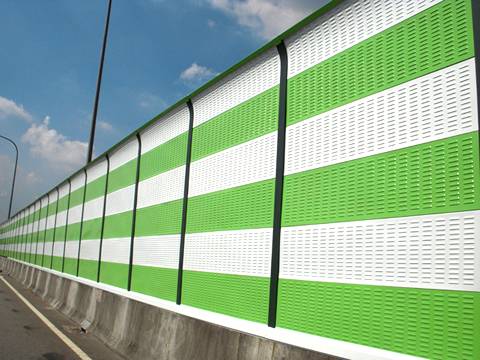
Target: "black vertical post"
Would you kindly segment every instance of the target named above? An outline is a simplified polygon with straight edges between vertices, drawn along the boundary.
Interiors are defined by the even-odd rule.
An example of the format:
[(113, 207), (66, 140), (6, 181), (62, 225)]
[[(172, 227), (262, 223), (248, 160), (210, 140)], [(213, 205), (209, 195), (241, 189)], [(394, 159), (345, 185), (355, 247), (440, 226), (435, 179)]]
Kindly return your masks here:
[(43, 245), (42, 256), (41, 265), (43, 268), (44, 264), (45, 252), (46, 236), (48, 220), (49, 213), (50, 207), (50, 193), (48, 193), (47, 196), (47, 206), (46, 213), (44, 230), (43, 241)]
[(88, 149), (87, 160), (87, 164), (92, 160), (94, 140), (99, 100), (101, 85), (105, 55), (106, 48), (107, 44), (110, 16), (112, 4), (112, 0), (109, 0), (108, 3), (107, 13), (105, 23), (104, 33), (101, 54), (98, 74), (97, 81), (93, 112), (92, 117), (92, 121)]
[(59, 189), (57, 186), (56, 190), (57, 194), (56, 207), (55, 212), (54, 225), (52, 237), (52, 246), (50, 264), (50, 269), (52, 269), (53, 261), (54, 248), (56, 233), (56, 227), (58, 211), (59, 195)]
[(140, 175), (141, 153), (142, 146), (141, 137), (140, 133), (137, 133), (136, 136), (138, 143), (138, 148), (136, 170), (135, 186), (134, 195), (133, 205), (132, 220), (131, 232), (130, 247), (129, 266), (128, 277), (127, 290), (129, 291), (131, 290), (132, 278), (133, 261), (134, 251), (134, 242), (136, 226), (136, 217), (138, 197), (138, 190)]
[(177, 285), (177, 294), (176, 303), (180, 306), (182, 299), (183, 274), (184, 256), (185, 242), (187, 222), (188, 197), (189, 191), (189, 187), (190, 169), (192, 149), (193, 132), (194, 114), (194, 110), (193, 105), (191, 99), (187, 101), (187, 106), (189, 110), (189, 125), (187, 147), (186, 161), (184, 185), (184, 192), (182, 213), (181, 234), (180, 240), (179, 261)]
[(87, 171), (85, 167), (84, 172), (84, 174), (85, 178), (83, 196), (82, 205), (81, 215), (80, 226), (79, 241), (78, 250), (77, 261), (76, 276), (78, 277), (79, 273), (80, 257), (81, 246), (82, 238), (83, 227), (84, 211), (86, 195), (87, 181)]
[(65, 256), (66, 248), (67, 237), (68, 227), (69, 217), (70, 207), (71, 187), (71, 181), (72, 180), (68, 179), (69, 189), (67, 204), (67, 210), (65, 224), (64, 244), (63, 250), (62, 265), (61, 270), (63, 274), (64, 271)]
[(279, 273), (280, 263), (280, 247), (281, 225), (283, 194), (285, 159), (286, 131), (287, 92), (288, 62), (287, 51), (283, 40), (277, 47), (280, 58), (280, 79), (279, 100), (278, 123), (277, 150), (276, 176), (275, 189), (274, 212), (272, 243), (271, 272), (270, 285), (269, 311), (268, 322), (268, 326), (275, 327), (276, 323), (277, 306)]
[(98, 262), (97, 267), (97, 282), (101, 281), (100, 280), (101, 263), (103, 242), (104, 232), (105, 219), (108, 189), (109, 176), (110, 166), (110, 159), (108, 154), (106, 154), (107, 167), (105, 184), (104, 193), (102, 216), (100, 235), (99, 254)]

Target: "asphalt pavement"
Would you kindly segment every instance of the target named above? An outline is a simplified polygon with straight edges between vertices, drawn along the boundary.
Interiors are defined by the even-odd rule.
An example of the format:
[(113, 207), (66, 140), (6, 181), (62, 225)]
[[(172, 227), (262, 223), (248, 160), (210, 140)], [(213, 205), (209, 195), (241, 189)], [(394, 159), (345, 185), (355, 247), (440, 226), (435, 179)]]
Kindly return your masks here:
[[(81, 358), (70, 349), (36, 314), (0, 279), (0, 360), (62, 360), (79, 359)], [(122, 360), (123, 358), (103, 344), (92, 334), (86, 333), (76, 324), (71, 321), (65, 316), (52, 308), (39, 297), (29, 290), (24, 288), (17, 281), (10, 277), (0, 273), (4, 278), (11, 285), (39, 311), (64, 335), (92, 359), (113, 360)]]

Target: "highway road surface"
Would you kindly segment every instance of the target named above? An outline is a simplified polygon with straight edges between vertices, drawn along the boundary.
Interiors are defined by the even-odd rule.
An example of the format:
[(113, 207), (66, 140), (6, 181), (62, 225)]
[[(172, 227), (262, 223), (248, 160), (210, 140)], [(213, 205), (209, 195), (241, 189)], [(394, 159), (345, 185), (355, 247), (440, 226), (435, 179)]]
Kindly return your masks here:
[[(82, 359), (122, 360), (124, 358), (115, 353), (103, 344), (91, 334), (82, 332), (80, 327), (71, 321), (62, 314), (48, 306), (40, 297), (34, 294), (29, 290), (23, 288), (17, 281), (10, 277), (0, 273), (0, 359), (5, 360), (59, 360)], [(22, 301), (22, 296), (30, 306)], [(36, 314), (37, 310), (41, 317)], [(10, 288), (7, 283), (14, 288)], [(42, 321), (41, 316), (45, 317)]]

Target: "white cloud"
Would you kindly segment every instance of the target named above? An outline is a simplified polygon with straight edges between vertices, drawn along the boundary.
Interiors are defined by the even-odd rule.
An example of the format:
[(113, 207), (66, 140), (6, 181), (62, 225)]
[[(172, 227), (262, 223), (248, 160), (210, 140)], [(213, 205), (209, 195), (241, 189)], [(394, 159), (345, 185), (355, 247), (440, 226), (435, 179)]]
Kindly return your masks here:
[(207, 26), (210, 28), (212, 28), (216, 26), (216, 22), (214, 20), (210, 19), (208, 19), (207, 22)]
[(106, 132), (110, 132), (114, 130), (113, 125), (108, 122), (104, 121), (99, 121), (98, 124), (99, 128), (104, 131)]
[(0, 119), (8, 118), (11, 117), (20, 118), (28, 122), (32, 122), (32, 116), (26, 111), (22, 105), (17, 105), (14, 101), (0, 96)]
[(237, 23), (251, 30), (256, 34), (265, 39), (270, 39), (284, 31), (317, 9), (325, 5), (330, 0), (298, 0), (294, 1), (288, 0), (207, 0), (212, 7), (222, 11), (236, 19)]
[(88, 144), (77, 140), (70, 140), (65, 136), (54, 129), (49, 128), (49, 117), (47, 116), (41, 124), (33, 123), (22, 137), (22, 141), (30, 146), (30, 152), (32, 156), (46, 160), (52, 168), (60, 169), (66, 171), (73, 171), (85, 163), (86, 155)]
[(180, 75), (180, 79), (186, 82), (196, 82), (205, 80), (212, 77), (217, 74), (213, 70), (208, 68), (204, 66), (198, 65), (198, 64), (194, 62), (193, 64), (183, 71)]

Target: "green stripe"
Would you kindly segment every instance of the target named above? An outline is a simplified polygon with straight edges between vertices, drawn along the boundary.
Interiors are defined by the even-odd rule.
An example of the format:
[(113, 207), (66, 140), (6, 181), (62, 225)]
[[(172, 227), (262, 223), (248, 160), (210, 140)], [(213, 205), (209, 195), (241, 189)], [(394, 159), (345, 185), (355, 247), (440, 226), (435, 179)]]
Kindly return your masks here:
[(228, 230), (250, 229), (271, 227), (273, 223), (273, 212), (275, 180), (273, 179), (198, 196), (190, 198), (188, 202), (187, 231), (189, 233)]
[(184, 271), (182, 302), (187, 305), (228, 315), (243, 319), (263, 323), (267, 323), (268, 313), (269, 278), (265, 277), (243, 276), (237, 275), (190, 271)]
[(104, 234), (104, 238), (114, 238), (129, 237), (131, 236), (132, 218), (132, 211), (128, 211), (121, 213), (117, 214), (108, 216), (105, 217)]
[(70, 193), (70, 201), (69, 208), (72, 208), (79, 205), (83, 203), (83, 200), (84, 186), (83, 186)]
[(96, 281), (97, 279), (98, 261), (90, 260), (80, 259), (79, 268), (79, 277), (80, 277), (91, 280)]
[(181, 230), (181, 224), (183, 204), (183, 199), (173, 201), (152, 206), (144, 208), (137, 209), (135, 234), (137, 237), (142, 236), (162, 235), (175, 234), (179, 234)]
[(144, 180), (164, 172), (171, 170), (180, 166), (185, 165), (186, 161), (186, 150), (187, 146), (188, 132), (186, 132), (160, 145), (141, 156), (140, 171), (140, 181)]
[(72, 275), (76, 275), (77, 263), (78, 260), (75, 258), (69, 258), (65, 257), (64, 264), (64, 272)]
[(66, 240), (69, 241), (79, 241), (80, 237), (80, 230), (81, 224), (79, 221), (78, 223), (70, 224), (68, 224)]
[(194, 161), (236, 145), (243, 143), (274, 131), (277, 129), (278, 119), (279, 86), (274, 87), (254, 97), (194, 128), (193, 134), (192, 151), (192, 161)]
[(58, 208), (57, 213), (61, 213), (62, 211), (66, 211), (68, 208), (68, 204), (69, 194), (61, 198), (60, 199), (58, 202)]
[(54, 256), (52, 259), (52, 269), (57, 271), (61, 272), (62, 270), (63, 257)]
[(114, 263), (110, 262), (106, 262), (102, 261), (101, 265), (100, 278), (100, 282), (121, 288), (125, 289), (127, 288), (128, 278), (129, 265), (127, 264)]
[(288, 121), (289, 125), (408, 81), (470, 58), (474, 56), (471, 5), (471, 0), (446, 0), (386, 30), (295, 76), (288, 81)]
[(106, 175), (105, 175), (98, 178), (91, 182), (87, 183), (87, 187), (85, 197), (85, 202), (87, 202), (97, 198), (102, 197), (104, 196), (105, 190)]
[(287, 176), (285, 180), (282, 222), (283, 226), (315, 224), (385, 218), (464, 211), (480, 209), (478, 132), (473, 132), (437, 141), (346, 162)]
[(82, 235), (82, 242), (83, 240), (94, 239), (99, 239), (101, 236), (101, 232), (102, 218), (97, 218), (86, 221), (83, 222)]
[(322, 336), (432, 359), (480, 359), (480, 292), (447, 291), (329, 283), (280, 279), (279, 284), (278, 311), (277, 326)]
[(134, 265), (132, 268), (132, 291), (141, 293), (170, 301), (176, 301), (177, 290), (178, 270), (176, 269), (172, 269), (146, 266)]
[(126, 187), (131, 185), (135, 183), (136, 173), (137, 159), (133, 159), (110, 172), (109, 176), (108, 187), (108, 194), (115, 191)]

